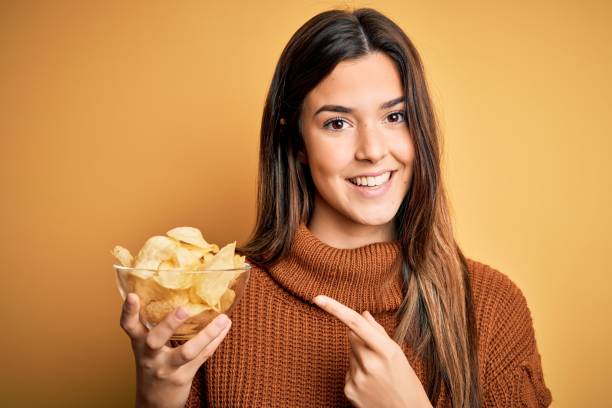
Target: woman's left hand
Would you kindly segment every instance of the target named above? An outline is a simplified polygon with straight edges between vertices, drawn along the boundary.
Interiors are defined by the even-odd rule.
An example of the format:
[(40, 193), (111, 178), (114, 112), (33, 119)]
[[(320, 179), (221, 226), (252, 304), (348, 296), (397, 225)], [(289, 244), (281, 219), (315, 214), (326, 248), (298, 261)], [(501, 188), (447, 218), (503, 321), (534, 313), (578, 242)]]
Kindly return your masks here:
[(355, 406), (372, 408), (379, 407), (415, 408), (432, 406), (420, 381), (407, 359), (401, 347), (389, 337), (384, 328), (366, 310), (362, 315), (350, 308), (327, 296), (320, 295), (312, 299), (317, 305), (340, 320), (350, 329), (349, 338), (351, 348), (349, 369), (346, 375), (344, 391), (346, 396)]

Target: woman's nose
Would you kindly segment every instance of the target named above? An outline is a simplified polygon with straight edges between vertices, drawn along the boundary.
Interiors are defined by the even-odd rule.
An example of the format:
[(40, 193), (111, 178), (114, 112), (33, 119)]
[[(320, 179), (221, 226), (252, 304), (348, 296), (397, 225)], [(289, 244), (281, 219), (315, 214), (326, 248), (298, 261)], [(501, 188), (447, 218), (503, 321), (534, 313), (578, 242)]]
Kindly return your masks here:
[(372, 127), (363, 127), (359, 130), (357, 148), (355, 154), (356, 160), (366, 160), (372, 163), (376, 163), (385, 157), (388, 153), (388, 149), (387, 147), (381, 131)]

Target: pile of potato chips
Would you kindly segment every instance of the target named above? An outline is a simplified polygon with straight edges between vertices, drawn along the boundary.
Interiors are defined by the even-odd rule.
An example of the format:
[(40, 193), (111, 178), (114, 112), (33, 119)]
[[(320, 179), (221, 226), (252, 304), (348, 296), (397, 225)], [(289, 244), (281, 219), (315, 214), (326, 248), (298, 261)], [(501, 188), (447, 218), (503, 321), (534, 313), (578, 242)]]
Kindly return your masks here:
[(218, 245), (206, 243), (199, 229), (192, 227), (177, 227), (167, 232), (165, 237), (160, 235), (149, 238), (134, 260), (128, 249), (116, 245), (111, 252), (123, 266), (132, 268), (127, 276), (127, 290), (135, 292), (140, 298), (142, 311), (149, 322), (157, 324), (169, 313), (181, 305), (193, 317), (207, 311), (220, 313), (226, 311), (233, 304), (236, 294), (231, 288), (236, 280), (245, 270), (245, 257), (235, 254), (235, 241), (219, 249)]

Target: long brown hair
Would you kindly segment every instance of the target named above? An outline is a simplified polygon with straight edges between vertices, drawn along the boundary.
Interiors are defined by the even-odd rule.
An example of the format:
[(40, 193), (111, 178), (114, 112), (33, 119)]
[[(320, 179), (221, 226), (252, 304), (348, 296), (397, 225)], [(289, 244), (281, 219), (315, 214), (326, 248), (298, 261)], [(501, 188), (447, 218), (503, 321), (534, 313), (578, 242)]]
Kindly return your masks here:
[(283, 50), (276, 67), (265, 103), (261, 127), (257, 221), (249, 242), (239, 250), (254, 263), (264, 267), (269, 266), (285, 254), (300, 223), (309, 221), (313, 209), (315, 188), (307, 166), (300, 163), (296, 154), (303, 148), (299, 122), (303, 102), (307, 94), (342, 61), (361, 57), (370, 52), (384, 52), (393, 60), (400, 74), (407, 104), (407, 124), (415, 145), (415, 160), (411, 185), (395, 218), (395, 224), (402, 251), (402, 270), (405, 296), (397, 314), (398, 325), (393, 339), (401, 345), (405, 340), (425, 362), (427, 375), (425, 390), (435, 406), (443, 383), (454, 407), (481, 407), (481, 401), (478, 374), (477, 337), (471, 289), (466, 261), (455, 240), (440, 169), (441, 146), (436, 116), (430, 98), (419, 54), (405, 33), (391, 20), (372, 8), (360, 8), (355, 10), (329, 10), (314, 16), (297, 30)]

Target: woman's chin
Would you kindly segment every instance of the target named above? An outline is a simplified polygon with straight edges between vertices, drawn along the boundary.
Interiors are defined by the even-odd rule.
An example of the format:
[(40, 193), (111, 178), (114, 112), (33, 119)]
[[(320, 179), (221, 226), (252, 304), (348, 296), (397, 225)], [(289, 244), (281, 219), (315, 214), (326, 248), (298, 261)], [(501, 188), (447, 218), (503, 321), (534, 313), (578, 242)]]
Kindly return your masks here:
[(380, 226), (385, 225), (393, 221), (396, 211), (388, 211), (383, 212), (377, 211), (378, 212), (373, 212), (354, 214), (353, 218), (352, 216), (353, 221), (359, 224), (370, 226)]

